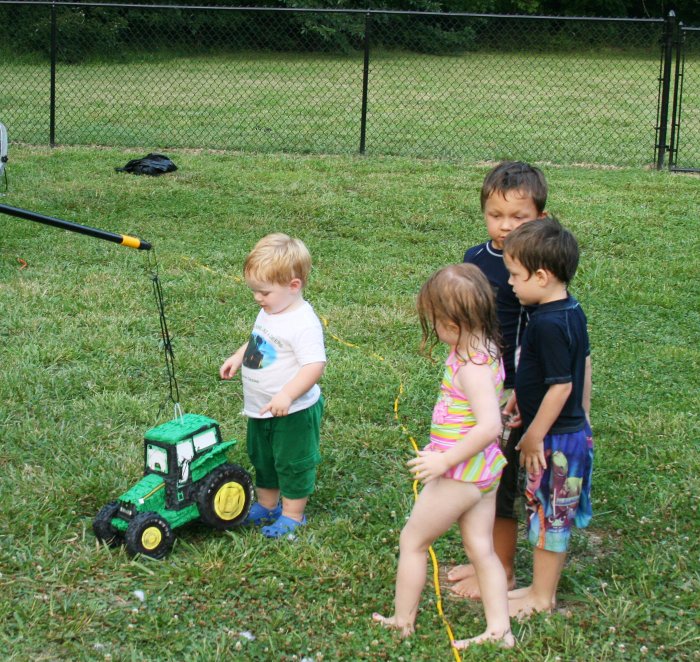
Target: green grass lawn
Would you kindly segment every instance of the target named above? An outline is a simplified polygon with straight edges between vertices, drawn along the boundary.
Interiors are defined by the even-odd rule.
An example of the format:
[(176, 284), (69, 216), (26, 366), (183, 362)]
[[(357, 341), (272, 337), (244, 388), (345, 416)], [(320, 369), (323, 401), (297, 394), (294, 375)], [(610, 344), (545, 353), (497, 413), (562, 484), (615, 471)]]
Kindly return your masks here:
[[(569, 53), (476, 52), (455, 56), (436, 56), (407, 53), (373, 53), (370, 63), (366, 144), (368, 154), (459, 157), (474, 160), (499, 159), (516, 152), (524, 159), (565, 163), (597, 163), (641, 166), (653, 162), (658, 93), (659, 55), (653, 50), (644, 55), (609, 51)], [(238, 53), (203, 57), (151, 57), (122, 62), (95, 62), (78, 65), (58, 64), (56, 75), (56, 142), (60, 144), (149, 145), (154, 149), (197, 147), (264, 152), (355, 153), (359, 150), (363, 53), (345, 56), (278, 53)], [(49, 65), (7, 55), (0, 59), (0, 118), (15, 141), (36, 144), (49, 143)], [(684, 164), (694, 164), (700, 90), (690, 78), (684, 88), (683, 107)], [(687, 70), (691, 77), (698, 58), (688, 59)]]
[[(157, 179), (113, 172), (137, 153), (113, 149), (15, 147), (10, 153), (10, 190), (3, 203), (147, 239), (156, 247), (184, 410), (217, 418), (226, 439), (245, 439), (240, 380), (220, 382), (217, 366), (248, 336), (257, 308), (240, 277), (244, 257), (258, 238), (274, 230), (302, 237), (315, 259), (307, 296), (327, 323), (328, 368), (321, 384), (327, 398), (319, 485), (308, 507), (309, 525), (295, 542), (269, 541), (248, 529), (219, 534), (197, 525), (179, 529), (173, 554), (160, 563), (96, 545), (90, 522), (101, 506), (135, 483), (142, 471), (142, 433), (171, 416), (156, 308), (144, 253), (0, 214), (0, 278), (0, 419), (4, 436), (0, 452), (0, 648), (8, 659), (451, 660), (452, 654), (429, 587), (423, 595), (416, 636), (406, 642), (371, 623), (371, 612), (391, 609), (399, 532), (413, 502), (406, 462), (413, 452), (402, 425), (421, 443), (426, 439), (441, 367), (418, 355), (420, 332), (413, 305), (420, 283), (439, 266), (461, 260), (464, 249), (485, 239), (477, 196), (487, 165), (399, 158), (250, 155), (169, 150), (180, 170)], [(544, 166), (551, 190), (549, 207), (577, 234), (582, 250), (581, 266), (572, 287), (589, 317), (594, 373), (592, 418), (596, 445), (593, 523), (575, 535), (556, 613), (514, 625), (519, 647), (508, 653), (486, 649), (464, 655), (464, 659), (697, 660), (700, 641), (698, 374), (700, 367), (698, 177), (639, 170)], [(445, 614), (458, 638), (483, 631), (481, 606), (445, 597)], [(442, 567), (464, 560), (455, 529), (434, 546)], [(518, 582), (529, 581), (532, 554), (523, 539), (518, 552)], [(230, 459), (249, 467), (243, 444), (237, 445)], [(402, 387), (397, 422), (393, 403)]]

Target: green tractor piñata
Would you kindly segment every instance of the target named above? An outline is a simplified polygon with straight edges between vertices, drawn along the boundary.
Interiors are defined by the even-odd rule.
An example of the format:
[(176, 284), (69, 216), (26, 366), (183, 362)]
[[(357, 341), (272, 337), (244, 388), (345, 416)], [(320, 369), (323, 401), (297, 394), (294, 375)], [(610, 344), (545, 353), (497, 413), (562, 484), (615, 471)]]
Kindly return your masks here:
[(222, 442), (218, 422), (203, 415), (186, 414), (181, 417), (155, 427), (146, 432), (144, 440), (145, 451), (144, 476), (137, 484), (100, 510), (93, 521), (93, 530), (99, 540), (113, 547), (124, 542), (128, 553), (160, 558), (168, 554), (174, 542), (173, 529), (197, 519), (218, 530), (226, 530), (240, 525), (245, 519), (252, 503), (253, 487), (250, 475), (242, 467), (227, 462), (226, 453), (237, 441)]

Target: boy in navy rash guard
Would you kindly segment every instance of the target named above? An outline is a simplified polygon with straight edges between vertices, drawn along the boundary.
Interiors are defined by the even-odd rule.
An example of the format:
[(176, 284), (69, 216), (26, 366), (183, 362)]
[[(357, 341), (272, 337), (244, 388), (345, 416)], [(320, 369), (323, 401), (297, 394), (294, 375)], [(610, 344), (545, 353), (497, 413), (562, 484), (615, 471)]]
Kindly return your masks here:
[[(516, 355), (528, 320), (527, 309), (521, 305), (508, 282), (509, 276), (503, 260), (503, 243), (509, 233), (529, 221), (544, 217), (548, 190), (544, 175), (539, 169), (526, 163), (507, 161), (499, 164), (486, 175), (481, 192), (481, 206), (490, 240), (466, 250), (464, 262), (476, 265), (485, 274), (496, 294), (496, 305), (503, 347), (503, 358), (506, 374), (503, 407), (514, 388)], [(495, 550), (506, 572), (509, 588), (515, 585), (515, 559), (518, 530), (517, 497), (522, 495), (519, 467), (519, 456), (516, 448), (520, 434), (519, 428), (515, 428), (504, 433), (503, 451), (508, 463), (503, 473), (497, 494), (496, 515), (493, 534)], [(481, 596), (472, 565), (459, 565), (449, 571), (447, 580), (455, 582), (451, 590), (462, 597), (477, 598)]]
[(512, 617), (521, 617), (540, 611), (550, 611), (556, 603), (556, 592), (566, 558), (572, 526), (586, 527), (591, 519), (590, 491), (593, 457), (592, 435), (589, 423), (591, 380), (590, 350), (586, 318), (579, 303), (568, 291), (568, 286), (576, 271), (579, 253), (576, 238), (553, 217), (529, 223), (511, 233), (504, 243), (504, 260), (510, 275), (509, 281), (521, 304), (534, 307), (523, 339), (516, 375), (514, 397), (504, 411), (513, 411), (517, 400), (520, 420), (513, 420), (511, 424), (521, 423), (523, 433), (519, 443), (520, 459), (528, 474), (526, 493), (529, 516), (528, 529), (530, 542), (534, 547), (532, 585), (509, 593), (509, 612)]

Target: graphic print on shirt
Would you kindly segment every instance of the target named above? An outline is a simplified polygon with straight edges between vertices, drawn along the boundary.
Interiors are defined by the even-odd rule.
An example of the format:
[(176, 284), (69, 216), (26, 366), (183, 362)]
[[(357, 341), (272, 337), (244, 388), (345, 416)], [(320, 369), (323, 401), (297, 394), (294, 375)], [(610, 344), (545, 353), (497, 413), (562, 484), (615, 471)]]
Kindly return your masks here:
[(268, 367), (274, 363), (277, 357), (277, 352), (273, 345), (268, 342), (262, 337), (252, 332), (243, 359), (243, 366), (247, 368), (256, 370)]

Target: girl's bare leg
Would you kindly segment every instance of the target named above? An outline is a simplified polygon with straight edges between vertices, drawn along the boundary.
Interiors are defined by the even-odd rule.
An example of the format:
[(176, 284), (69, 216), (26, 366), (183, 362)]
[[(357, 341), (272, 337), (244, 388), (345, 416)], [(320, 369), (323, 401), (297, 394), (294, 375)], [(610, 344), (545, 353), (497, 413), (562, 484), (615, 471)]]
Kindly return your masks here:
[(508, 612), (507, 581), (505, 570), (493, 547), (493, 526), (495, 510), (495, 491), (482, 495), (480, 501), (460, 518), (459, 523), (466, 552), (474, 568), (484, 609), (486, 620), (486, 630), (481, 634), (472, 638), (455, 642), (456, 648), (465, 648), (471, 645), (486, 642), (495, 642), (507, 647), (513, 647), (515, 640), (510, 629), (510, 620)]
[(404, 637), (413, 633), (420, 596), (426, 580), (427, 550), (438, 537), (443, 534), (467, 511), (482, 497), (474, 485), (444, 478), (439, 478), (428, 483), (421, 492), (415, 504), (411, 515), (400, 536), (400, 552), (396, 582), (395, 611), (393, 616), (387, 617), (374, 613), (373, 619), (387, 627), (399, 629)]
[[(518, 530), (518, 523), (516, 519), (495, 517), (494, 532), (493, 531), (494, 548), (506, 572), (509, 589), (515, 589), (515, 560)], [(477, 599), (481, 596), (473, 564), (457, 565), (449, 571), (447, 575), (448, 581), (455, 582), (450, 588), (452, 592), (461, 597), (473, 599)]]

